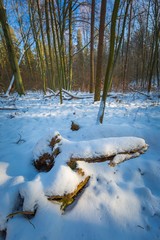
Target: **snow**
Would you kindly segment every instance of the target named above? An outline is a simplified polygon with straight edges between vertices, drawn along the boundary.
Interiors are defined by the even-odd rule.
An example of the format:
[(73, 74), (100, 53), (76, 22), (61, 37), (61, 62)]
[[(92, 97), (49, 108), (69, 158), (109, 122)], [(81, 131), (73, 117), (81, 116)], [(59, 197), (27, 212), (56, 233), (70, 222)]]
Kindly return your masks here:
[[(0, 230), (1, 231), (7, 229), (6, 240), (44, 239), (49, 240), (54, 239), (59, 240), (68, 239), (72, 240), (91, 239), (96, 240), (117, 239), (144, 239), (148, 240), (155, 239), (160, 239), (160, 159), (159, 153), (160, 145), (159, 141), (160, 131), (160, 100), (156, 94), (152, 94), (150, 99), (137, 93), (131, 94), (113, 94), (107, 100), (106, 108), (103, 125), (96, 125), (96, 118), (100, 103), (93, 103), (93, 98), (77, 99), (66, 101), (61, 106), (57, 97), (44, 98), (42, 92), (27, 92), (26, 96), (18, 97), (15, 93), (8, 98), (0, 98), (0, 107), (18, 108), (15, 110), (1, 110), (0, 115)], [(46, 152), (52, 153), (49, 143), (52, 137), (58, 133), (62, 136), (59, 145), (61, 152), (56, 158), (54, 167), (48, 172), (38, 172), (33, 165), (33, 161)], [(59, 204), (53, 203), (47, 200), (47, 196), (72, 192), (86, 176), (90, 176), (89, 184), (74, 203), (62, 214)], [(78, 161), (78, 166), (84, 170), (85, 176), (81, 176), (67, 166), (66, 162), (72, 157), (80, 157), (89, 158), (98, 156), (100, 154), (105, 155), (109, 154), (116, 155), (113, 160), (115, 167), (109, 167), (108, 162), (92, 163)], [(26, 211), (37, 211), (33, 219), (27, 219), (21, 215), (17, 215), (7, 220), (7, 216), (17, 210), (19, 195), (25, 199), (21, 210)], [(81, 126), (77, 132), (70, 129), (72, 120)], [(148, 150), (139, 156), (137, 151), (130, 153), (131, 150), (147, 149), (149, 144)], [(76, 94), (81, 97), (90, 95), (86, 93)], [(4, 239), (3, 235), (0, 231), (0, 239)], [(137, 157), (128, 161), (132, 157)]]

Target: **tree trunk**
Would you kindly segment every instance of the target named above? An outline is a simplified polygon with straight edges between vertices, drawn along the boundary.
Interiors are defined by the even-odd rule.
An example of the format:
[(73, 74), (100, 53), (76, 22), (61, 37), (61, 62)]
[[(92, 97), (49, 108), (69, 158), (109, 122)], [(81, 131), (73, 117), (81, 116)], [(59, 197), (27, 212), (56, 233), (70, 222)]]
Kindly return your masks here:
[(91, 40), (90, 47), (90, 93), (93, 93), (94, 89), (94, 30), (95, 14), (95, 0), (92, 0), (92, 4), (91, 17), (91, 27), (90, 42)]
[(101, 5), (100, 23), (99, 34), (98, 51), (97, 61), (96, 76), (95, 93), (94, 97), (94, 101), (99, 101), (100, 99), (101, 86), (102, 68), (102, 63), (103, 47), (104, 36), (105, 24), (106, 8), (107, 0), (102, 0)]
[(72, 54), (72, 0), (70, 0), (69, 3), (69, 90), (71, 90), (72, 84), (72, 74), (73, 76), (72, 68), (72, 64), (73, 62), (72, 57), (73, 59)]
[(45, 9), (46, 25), (46, 31), (47, 35), (48, 47), (49, 53), (51, 73), (50, 83), (51, 88), (55, 90), (54, 74), (53, 58), (53, 55), (51, 50), (51, 46), (50, 33), (50, 32), (49, 16), (47, 15), (49, 15), (48, 8), (48, 0), (45, 0)]
[(16, 89), (19, 94), (20, 95), (24, 94), (24, 89), (22, 80), (20, 70), (19, 68), (17, 59), (14, 48), (11, 36), (10, 29), (7, 19), (6, 11), (3, 5), (3, 1), (1, 0), (0, 1), (0, 23), (1, 23), (4, 34), (4, 38), (5, 37), (8, 54), (8, 56), (10, 63), (12, 71), (14, 75), (15, 81)]
[(157, 70), (158, 58), (157, 59), (158, 55), (158, 51), (159, 45), (158, 45), (160, 29), (158, 28), (160, 28), (158, 20), (159, 20), (159, 10), (158, 1), (154, 1), (154, 11), (155, 9), (154, 18), (154, 30), (153, 43), (152, 48), (151, 61), (150, 66), (151, 64), (149, 77), (148, 84), (148, 93), (150, 93), (152, 84), (152, 79), (154, 75), (154, 69)]
[[(10, 82), (9, 86), (6, 92), (6, 96), (9, 96), (11, 90), (14, 82), (15, 80), (15, 76), (13, 73), (13, 75)], [(20, 57), (18, 62), (18, 66), (19, 66), (23, 58), (24, 54), (24, 50), (23, 50)]]
[(28, 6), (29, 8), (29, 16), (32, 29), (33, 36), (35, 41), (37, 54), (38, 56), (38, 62), (39, 70), (41, 74), (41, 76), (43, 83), (43, 90), (45, 94), (46, 91), (46, 79), (45, 70), (45, 66), (42, 53), (38, 37), (37, 25), (36, 27), (35, 22), (35, 13), (34, 9), (35, 7), (31, 1), (32, 0), (29, 0)]
[[(45, 42), (45, 39), (43, 29), (42, 20), (42, 16), (40, 6), (40, 0), (36, 0), (38, 12), (40, 26), (40, 30), (42, 39), (42, 43), (44, 52), (46, 67), (47, 73), (46, 75), (47, 77), (48, 82), (50, 78), (49, 73), (49, 67), (47, 53)], [(44, 91), (46, 91), (46, 83), (45, 81)]]
[[(124, 69), (123, 82), (123, 92), (125, 92), (126, 88), (126, 78), (128, 67), (128, 57), (129, 47), (130, 41), (131, 29), (132, 13), (132, 4), (131, 2), (130, 9), (130, 13), (128, 27), (128, 33), (127, 40), (126, 53), (124, 65)], [(126, 18), (127, 14), (127, 12), (125, 16)], [(129, 2), (128, 5), (129, 7)], [(128, 8), (127, 11), (128, 13)]]
[(112, 80), (112, 70), (114, 63), (114, 55), (115, 41), (116, 27), (116, 23), (119, 6), (120, 0), (115, 0), (114, 4), (114, 8), (112, 13), (111, 26), (110, 43), (109, 55), (107, 67), (106, 72), (104, 85), (102, 98), (101, 101), (99, 109), (97, 121), (98, 123), (102, 123), (103, 121), (105, 107), (107, 94), (111, 86)]

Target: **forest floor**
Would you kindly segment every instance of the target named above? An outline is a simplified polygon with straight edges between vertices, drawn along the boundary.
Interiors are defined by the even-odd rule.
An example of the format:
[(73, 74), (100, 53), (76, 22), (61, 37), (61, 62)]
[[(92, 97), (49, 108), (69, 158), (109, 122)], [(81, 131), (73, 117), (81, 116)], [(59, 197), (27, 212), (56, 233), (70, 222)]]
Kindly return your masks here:
[[(66, 100), (60, 106), (58, 97), (45, 98), (42, 92), (30, 92), (19, 98), (15, 93), (8, 98), (0, 98), (0, 223), (0, 239), (15, 240), (26, 240), (30, 239), (39, 240), (89, 240), (104, 240), (108, 239), (117, 240), (160, 240), (160, 97), (155, 93), (149, 98), (138, 93), (123, 94), (119, 93), (113, 93), (108, 97), (104, 119), (104, 123), (100, 125), (95, 124), (100, 103), (93, 103), (93, 96), (86, 93), (76, 93), (85, 98)], [(92, 150), (88, 144), (93, 143), (100, 148), (102, 139), (117, 137), (136, 137), (144, 139), (149, 146), (148, 150), (138, 157), (124, 162), (114, 167), (110, 167), (107, 162), (88, 163), (80, 161), (78, 165), (90, 179), (85, 187), (72, 204), (62, 211), (59, 204), (48, 200), (47, 196), (54, 194), (63, 195), (73, 191), (84, 177), (78, 176), (65, 164), (57, 164), (48, 172), (38, 172), (33, 165), (36, 154), (43, 154), (46, 150), (46, 144), (48, 137), (53, 135), (58, 132), (63, 138), (62, 147), (63, 155), (59, 154), (55, 160), (60, 163), (67, 159), (68, 153), (85, 152)], [(7, 216), (17, 211), (35, 212), (34, 216), (19, 214)], [(77, 122), (80, 127), (79, 131), (71, 131), (71, 121)]]

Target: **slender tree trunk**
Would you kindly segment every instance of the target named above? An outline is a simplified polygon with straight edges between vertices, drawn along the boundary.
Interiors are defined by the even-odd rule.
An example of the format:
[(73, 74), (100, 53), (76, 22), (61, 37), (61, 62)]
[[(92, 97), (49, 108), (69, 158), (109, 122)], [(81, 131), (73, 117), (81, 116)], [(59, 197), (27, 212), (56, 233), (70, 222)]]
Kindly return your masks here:
[(98, 51), (97, 61), (96, 76), (95, 93), (94, 97), (94, 101), (99, 101), (100, 99), (101, 85), (102, 81), (101, 76), (102, 78), (102, 63), (103, 47), (104, 36), (105, 24), (106, 8), (107, 0), (102, 0), (101, 3), (101, 8), (100, 21), (99, 34)]
[(49, 10), (51, 22), (52, 35), (52, 39), (53, 43), (54, 51), (56, 63), (57, 72), (58, 78), (58, 83), (60, 80), (60, 70), (59, 59), (57, 49), (57, 44), (58, 46), (57, 42), (55, 30), (54, 24), (53, 13), (53, 6), (51, 1), (53, 0), (49, 0)]
[[(130, 9), (130, 13), (129, 17), (128, 30), (127, 42), (126, 49), (126, 53), (124, 65), (124, 69), (123, 82), (123, 92), (125, 92), (126, 88), (126, 78), (128, 67), (128, 57), (129, 47), (130, 41), (131, 29), (132, 13), (132, 4), (131, 2)], [(125, 18), (127, 15), (126, 13)], [(127, 11), (128, 13), (128, 8)]]
[(91, 27), (90, 42), (91, 40), (90, 47), (90, 93), (93, 93), (94, 91), (94, 30), (95, 14), (95, 0), (92, 0), (92, 4), (91, 17)]
[(38, 37), (38, 33), (36, 24), (35, 23), (35, 9), (34, 9), (35, 7), (32, 2), (33, 1), (29, 0), (29, 5), (28, 3), (29, 11), (29, 16), (31, 24), (33, 36), (35, 41), (37, 54), (38, 58), (38, 64), (39, 70), (41, 74), (41, 76), (43, 83), (43, 90), (45, 94), (46, 91), (46, 81), (45, 66), (42, 53)]
[[(22, 51), (22, 55), (24, 51), (24, 57), (26, 61), (27, 68), (29, 71), (31, 80), (33, 81), (35, 80), (33, 74), (34, 76), (33, 71), (30, 59), (28, 52), (28, 44), (27, 44), (30, 32), (30, 28), (29, 28), (27, 33), (25, 33), (24, 28), (23, 20), (21, 14), (19, 13), (18, 2), (16, 2), (17, 4), (15, 9), (16, 11), (18, 22), (20, 30), (20, 35), (21, 35), (24, 47), (24, 50)], [(20, 63), (18, 62), (19, 67), (20, 65), (21, 61)]]
[[(44, 52), (46, 67), (47, 73), (46, 75), (47, 77), (48, 82), (50, 78), (49, 74), (50, 76), (49, 71), (49, 67), (47, 53), (45, 42), (44, 32), (43, 31), (42, 18), (40, 6), (40, 0), (36, 0), (38, 12), (40, 26), (40, 30), (42, 39), (42, 43)], [(46, 89), (46, 81), (45, 83), (45, 91)]]
[(72, 0), (70, 0), (69, 3), (69, 90), (71, 90), (72, 84), (72, 79), (73, 75), (72, 68), (73, 63), (72, 50), (73, 47), (71, 46), (73, 45), (72, 42)]
[(106, 101), (107, 95), (108, 92), (111, 86), (112, 80), (112, 70), (114, 63), (114, 55), (115, 41), (116, 27), (116, 23), (119, 6), (120, 0), (115, 0), (114, 5), (114, 6), (112, 14), (111, 25), (110, 42), (109, 55), (107, 67), (106, 72), (104, 85), (102, 98), (101, 101), (98, 114), (97, 121), (98, 123), (102, 123), (103, 121), (104, 114)]
[[(59, 52), (59, 54), (58, 58), (60, 67), (59, 68), (59, 83), (60, 97), (60, 101), (61, 105), (63, 103), (62, 94), (62, 86), (64, 73), (62, 59), (62, 44), (61, 33), (61, 29), (59, 27), (61, 27), (61, 20), (60, 7), (58, 2), (58, 10), (57, 8), (59, 18), (57, 21), (57, 16), (56, 11), (55, 4), (54, 0), (52, 0), (52, 6), (54, 18), (55, 32), (57, 42), (58, 50), (57, 55)], [(59, 22), (59, 26), (58, 27), (58, 22)]]
[(150, 63), (151, 65), (149, 77), (148, 84), (148, 93), (150, 93), (152, 84), (152, 79), (154, 75), (154, 70), (155, 68), (155, 71), (158, 66), (155, 65), (159, 62), (157, 60), (158, 54), (157, 56), (158, 48), (158, 44), (160, 31), (159, 27), (160, 29), (158, 18), (159, 20), (159, 8), (158, 1), (156, 0), (154, 2), (154, 9), (155, 11), (154, 16), (155, 14), (154, 19), (154, 33), (153, 42), (151, 58), (151, 63)]
[(3, 5), (3, 1), (1, 0), (0, 1), (0, 23), (1, 23), (4, 34), (5, 40), (6, 40), (6, 44), (8, 52), (8, 55), (12, 71), (14, 75), (16, 88), (17, 92), (21, 95), (24, 94), (24, 89), (23, 84), (19, 67), (14, 48), (11, 36), (10, 29), (7, 19), (6, 11)]
[(47, 39), (48, 43), (49, 55), (50, 60), (51, 76), (50, 82), (51, 88), (55, 90), (54, 74), (53, 58), (53, 56), (51, 48), (50, 32), (50, 27), (48, 13), (48, 0), (45, 0), (45, 10), (46, 26)]
[[(159, 46), (159, 42), (156, 44), (158, 45), (157, 48), (157, 59), (156, 66), (157, 80), (157, 85), (159, 88), (160, 84), (160, 68), (159, 65), (160, 67), (160, 62), (159, 57), (160, 59), (159, 53), (160, 51)], [(159, 27), (160, 29), (160, 26)], [(159, 31), (160, 33), (160, 30)]]

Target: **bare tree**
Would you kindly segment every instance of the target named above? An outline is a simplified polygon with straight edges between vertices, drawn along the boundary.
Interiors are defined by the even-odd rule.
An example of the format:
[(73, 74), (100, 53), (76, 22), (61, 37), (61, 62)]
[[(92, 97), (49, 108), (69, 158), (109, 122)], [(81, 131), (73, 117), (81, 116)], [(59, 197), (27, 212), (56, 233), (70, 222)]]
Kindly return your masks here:
[(24, 89), (23, 84), (19, 67), (16, 55), (14, 48), (10, 31), (10, 27), (8, 23), (7, 18), (6, 11), (4, 7), (3, 2), (4, 1), (0, 0), (0, 23), (1, 23), (4, 34), (5, 40), (6, 40), (6, 44), (8, 52), (8, 56), (10, 63), (11, 68), (15, 78), (15, 83), (17, 92), (21, 95), (24, 94)]
[(112, 80), (112, 70), (114, 63), (115, 42), (116, 28), (116, 23), (119, 6), (120, 0), (115, 0), (114, 5), (113, 11), (112, 14), (111, 25), (110, 42), (109, 54), (107, 67), (106, 70), (105, 80), (104, 84), (103, 93), (99, 109), (97, 120), (98, 123), (102, 123), (103, 121), (104, 114), (106, 101), (107, 94), (111, 86)]

